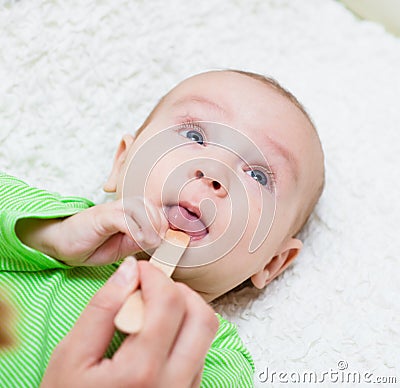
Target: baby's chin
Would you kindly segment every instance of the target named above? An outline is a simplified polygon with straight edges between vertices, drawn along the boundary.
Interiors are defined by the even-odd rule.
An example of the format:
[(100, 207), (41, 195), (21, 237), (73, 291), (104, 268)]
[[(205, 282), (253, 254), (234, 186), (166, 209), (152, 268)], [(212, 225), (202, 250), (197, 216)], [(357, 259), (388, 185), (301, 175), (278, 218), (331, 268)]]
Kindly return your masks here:
[[(179, 282), (185, 284), (193, 290), (197, 292), (206, 302), (210, 302), (225, 292), (217, 292), (212, 288), (215, 288), (215, 281), (213, 284), (209, 284), (210, 275), (213, 271), (213, 267), (212, 263), (202, 265), (186, 267), (178, 265), (175, 269), (171, 277), (175, 282)], [(138, 253), (134, 256), (139, 260), (144, 260), (149, 261), (152, 256), (143, 251)]]
[[(171, 277), (174, 281), (186, 283), (187, 281), (194, 280), (199, 281), (205, 274), (209, 272), (209, 265), (193, 266), (188, 267), (182, 266), (178, 264), (173, 273)], [(135, 254), (136, 260), (144, 260), (149, 261), (152, 256), (147, 253), (142, 251)]]

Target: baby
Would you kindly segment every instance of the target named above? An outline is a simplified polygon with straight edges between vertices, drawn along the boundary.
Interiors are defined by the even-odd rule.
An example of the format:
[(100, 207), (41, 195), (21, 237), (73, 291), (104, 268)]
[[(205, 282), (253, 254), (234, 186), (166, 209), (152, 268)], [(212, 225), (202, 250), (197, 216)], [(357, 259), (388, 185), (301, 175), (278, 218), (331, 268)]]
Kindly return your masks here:
[[(124, 136), (119, 146), (110, 176), (103, 189), (108, 192), (116, 192), (118, 199), (123, 195), (123, 182), (133, 155), (141, 147), (164, 128), (174, 125), (181, 125), (181, 134), (198, 143), (187, 154), (183, 151), (163, 160), (153, 167), (152, 173), (156, 178), (147, 177), (147, 198), (160, 210), (165, 202), (161, 196), (166, 178), (172, 168), (194, 157), (194, 162), (181, 172), (194, 179), (181, 189), (179, 200), (195, 213), (199, 213), (199, 205), (204, 198), (211, 198), (216, 208), (216, 217), (208, 229), (207, 243), (216, 240), (228, 223), (220, 220), (232, 211), (226, 194), (232, 188), (233, 180), (215, 160), (221, 161), (235, 171), (242, 181), (249, 200), (249, 223), (246, 231), (237, 244), (220, 259), (208, 265), (190, 269), (178, 268), (174, 274), (174, 279), (184, 282), (209, 301), (227, 292), (243, 281), (250, 278), (254, 286), (261, 289), (282, 272), (292, 261), (301, 249), (302, 243), (295, 237), (309, 217), (322, 191), (324, 180), (323, 155), (320, 142), (315, 129), (307, 114), (295, 98), (273, 81), (258, 75), (237, 71), (214, 71), (195, 76), (184, 81), (162, 98), (134, 137), (130, 135)], [(268, 237), (255, 252), (249, 252), (250, 241), (258, 220), (261, 205), (259, 193), (253, 188), (258, 185), (276, 190), (276, 212)], [(208, 134), (200, 127), (202, 120), (223, 123), (237, 129), (251, 140), (261, 151), (268, 163), (262, 172), (258, 163), (253, 168), (243, 161), (248, 162), (255, 150), (240, 149), (239, 157), (232, 157), (232, 141), (234, 133), (223, 130), (222, 126), (208, 125)], [(214, 144), (218, 143), (221, 147), (204, 147), (207, 142)], [(202, 158), (213, 159), (208, 165), (203, 162)], [(159, 224), (159, 231), (163, 231), (163, 225)], [(222, 147), (229, 149), (222, 153)], [(201, 214), (206, 219), (208, 214)]]
[[(302, 244), (296, 236), (306, 222), (321, 194), (324, 183), (324, 167), (322, 147), (315, 129), (308, 115), (296, 99), (274, 81), (257, 74), (233, 70), (205, 72), (185, 80), (163, 97), (134, 136), (124, 135), (118, 147), (110, 176), (104, 186), (105, 192), (116, 192), (116, 201), (95, 206), (85, 198), (65, 197), (26, 186), (22, 181), (0, 174), (1, 209), (0, 254), (2, 283), (14, 293), (21, 317), (18, 329), (22, 344), (15, 351), (0, 357), (1, 370), (14, 377), (17, 364), (23, 362), (26, 367), (15, 380), (38, 384), (52, 350), (71, 327), (88, 300), (115, 270), (118, 261), (131, 254), (151, 253), (160, 243), (168, 228), (181, 229), (191, 236), (190, 246), (173, 275), (174, 280), (185, 283), (210, 302), (248, 279), (256, 288), (263, 288), (287, 268), (301, 250)], [(251, 358), (231, 324), (220, 317), (220, 328), (205, 360), (202, 386), (213, 386), (215, 377), (224, 381), (225, 386), (251, 386), (254, 367)], [(117, 331), (107, 353), (111, 356), (124, 337)], [(147, 155), (149, 159), (142, 162), (138, 155)]]

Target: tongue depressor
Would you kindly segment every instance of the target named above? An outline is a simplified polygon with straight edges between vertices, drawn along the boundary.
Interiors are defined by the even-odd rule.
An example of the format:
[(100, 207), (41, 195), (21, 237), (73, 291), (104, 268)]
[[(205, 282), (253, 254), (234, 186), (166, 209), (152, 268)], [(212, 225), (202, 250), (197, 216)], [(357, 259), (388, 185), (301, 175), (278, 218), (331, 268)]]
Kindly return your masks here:
[[(165, 238), (153, 254), (149, 262), (164, 272), (169, 278), (171, 276), (190, 241), (190, 236), (180, 231), (168, 229), (166, 233)], [(129, 334), (139, 333), (143, 325), (144, 315), (144, 309), (142, 297), (140, 289), (130, 294), (117, 314), (114, 321), (115, 326), (122, 332)], [(167, 262), (165, 263), (161, 262), (160, 260)]]

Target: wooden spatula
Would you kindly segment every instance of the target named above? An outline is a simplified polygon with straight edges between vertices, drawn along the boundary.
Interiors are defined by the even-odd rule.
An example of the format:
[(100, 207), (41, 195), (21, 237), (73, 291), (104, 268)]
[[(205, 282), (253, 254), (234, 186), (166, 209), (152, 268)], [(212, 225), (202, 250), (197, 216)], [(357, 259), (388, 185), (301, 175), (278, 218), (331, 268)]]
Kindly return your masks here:
[[(190, 241), (190, 236), (180, 231), (168, 229), (166, 233), (165, 238), (161, 244), (152, 255), (150, 262), (151, 263), (160, 269), (169, 277), (171, 276), (175, 268), (187, 247)], [(137, 290), (129, 296), (116, 316), (114, 322), (115, 326), (121, 331), (128, 334), (131, 334), (139, 332), (143, 326), (144, 312), (143, 302), (140, 290)], [(160, 262), (162, 261), (167, 263)]]

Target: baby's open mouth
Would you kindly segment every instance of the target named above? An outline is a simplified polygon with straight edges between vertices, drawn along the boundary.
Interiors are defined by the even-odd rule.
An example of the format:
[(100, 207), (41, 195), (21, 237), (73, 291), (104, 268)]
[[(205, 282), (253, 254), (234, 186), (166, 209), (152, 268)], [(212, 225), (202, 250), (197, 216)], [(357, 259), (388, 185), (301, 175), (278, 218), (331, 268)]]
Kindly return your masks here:
[(180, 230), (184, 232), (190, 236), (192, 241), (199, 240), (205, 237), (208, 233), (207, 227), (206, 227), (197, 214), (183, 206), (178, 205), (174, 205), (169, 208), (167, 214), (167, 218), (169, 222), (170, 228), (174, 230)]

